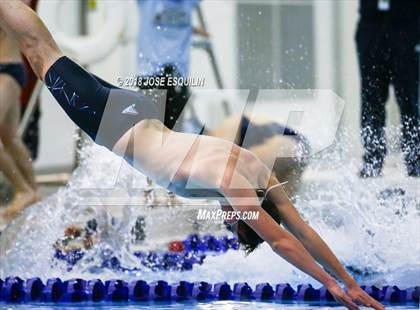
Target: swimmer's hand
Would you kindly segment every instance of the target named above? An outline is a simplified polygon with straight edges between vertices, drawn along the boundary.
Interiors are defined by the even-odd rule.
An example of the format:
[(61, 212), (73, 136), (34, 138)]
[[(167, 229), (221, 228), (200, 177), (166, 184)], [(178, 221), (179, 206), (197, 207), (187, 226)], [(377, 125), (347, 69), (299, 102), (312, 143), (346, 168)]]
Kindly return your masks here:
[(356, 284), (357, 285), (348, 286), (347, 288), (347, 292), (351, 299), (355, 302), (359, 304), (363, 305), (367, 307), (370, 307), (376, 310), (384, 310), (385, 308), (383, 305), (370, 296), (364, 291)]
[(343, 290), (337, 283), (327, 286), (328, 290), (337, 302), (347, 307), (348, 309), (353, 310), (359, 310), (359, 308), (352, 300)]

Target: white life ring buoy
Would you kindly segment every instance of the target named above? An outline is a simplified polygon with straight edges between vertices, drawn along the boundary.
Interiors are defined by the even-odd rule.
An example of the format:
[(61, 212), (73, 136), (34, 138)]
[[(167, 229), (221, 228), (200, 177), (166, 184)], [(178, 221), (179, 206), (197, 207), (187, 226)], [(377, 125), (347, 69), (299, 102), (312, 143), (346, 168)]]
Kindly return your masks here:
[(83, 65), (91, 64), (104, 58), (116, 48), (123, 37), (123, 33), (126, 28), (126, 23), (127, 17), (126, 6), (121, 4), (121, 1), (102, 1), (107, 11), (106, 21), (99, 32), (91, 35), (81, 36), (69, 35), (63, 32), (60, 28), (59, 12), (60, 6), (64, 0), (41, 0), (38, 5), (37, 11), (53, 35), (58, 44), (64, 53)]

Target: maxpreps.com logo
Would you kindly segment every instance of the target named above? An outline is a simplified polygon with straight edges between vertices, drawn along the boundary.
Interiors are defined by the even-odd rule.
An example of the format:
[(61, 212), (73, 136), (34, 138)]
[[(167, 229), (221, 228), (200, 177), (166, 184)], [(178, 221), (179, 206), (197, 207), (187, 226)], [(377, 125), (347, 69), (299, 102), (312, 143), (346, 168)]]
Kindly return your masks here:
[(216, 210), (199, 209), (197, 215), (197, 220), (202, 221), (224, 221), (237, 220), (235, 221), (244, 220), (258, 220), (259, 216), (259, 211), (225, 211), (220, 209)]

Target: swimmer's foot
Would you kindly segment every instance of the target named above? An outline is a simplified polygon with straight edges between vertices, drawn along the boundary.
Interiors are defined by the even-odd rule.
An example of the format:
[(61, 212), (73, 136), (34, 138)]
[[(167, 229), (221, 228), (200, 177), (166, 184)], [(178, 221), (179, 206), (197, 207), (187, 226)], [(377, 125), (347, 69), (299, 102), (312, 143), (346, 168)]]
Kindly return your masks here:
[(5, 220), (9, 221), (13, 219), (18, 216), (18, 214), (31, 205), (41, 200), (41, 196), (36, 192), (32, 191), (28, 191), (26, 192), (17, 192), (9, 206), (5, 209), (2, 215)]

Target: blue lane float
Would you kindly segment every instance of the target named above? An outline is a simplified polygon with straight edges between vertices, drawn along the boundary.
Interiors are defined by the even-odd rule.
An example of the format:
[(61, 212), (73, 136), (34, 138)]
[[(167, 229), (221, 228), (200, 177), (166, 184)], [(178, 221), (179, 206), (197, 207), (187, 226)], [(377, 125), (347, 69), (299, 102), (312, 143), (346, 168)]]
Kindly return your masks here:
[[(211, 284), (207, 282), (194, 282), (182, 281), (170, 284), (161, 280), (148, 283), (142, 280), (128, 282), (120, 279), (110, 280), (104, 282), (98, 279), (87, 280), (79, 279), (62, 280), (58, 278), (49, 279), (44, 283), (38, 278), (23, 280), (17, 277), (9, 277), (4, 280), (0, 279), (0, 303), (109, 303), (120, 302), (124, 303), (143, 302), (166, 302), (195, 301), (229, 300), (281, 302), (333, 302), (333, 298), (325, 287), (318, 289), (309, 284), (298, 285), (296, 291), (289, 283), (283, 283), (272, 286), (268, 283), (258, 283), (254, 289), (245, 282), (234, 283), (232, 287), (227, 281)], [(373, 286), (361, 286), (367, 293), (379, 301), (391, 304), (419, 304), (420, 286), (405, 289), (401, 289), (396, 286), (387, 286), (380, 288)]]
[[(184, 250), (180, 252), (175, 252), (167, 251), (159, 252), (155, 251), (145, 252), (137, 251), (132, 254), (138, 258), (141, 265), (156, 271), (160, 270), (171, 271), (181, 271), (192, 270), (194, 265), (201, 265), (204, 261), (207, 255), (216, 255), (224, 253), (230, 250), (239, 250), (239, 245), (236, 238), (224, 236), (219, 238), (211, 235), (200, 236), (196, 234), (192, 234), (182, 242)], [(81, 250), (77, 250), (65, 252), (56, 249), (53, 257), (57, 260), (66, 262), (68, 271), (71, 271), (76, 264), (85, 256), (86, 252)], [(122, 266), (118, 258), (111, 255), (105, 255), (109, 258), (103, 260), (102, 265), (97, 268), (108, 269), (125, 272), (137, 272), (143, 270), (139, 268), (129, 268)]]

